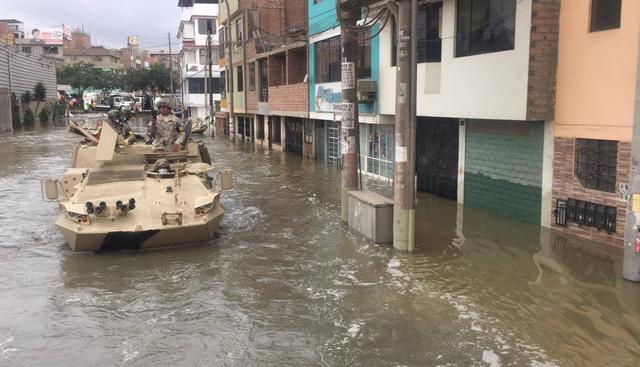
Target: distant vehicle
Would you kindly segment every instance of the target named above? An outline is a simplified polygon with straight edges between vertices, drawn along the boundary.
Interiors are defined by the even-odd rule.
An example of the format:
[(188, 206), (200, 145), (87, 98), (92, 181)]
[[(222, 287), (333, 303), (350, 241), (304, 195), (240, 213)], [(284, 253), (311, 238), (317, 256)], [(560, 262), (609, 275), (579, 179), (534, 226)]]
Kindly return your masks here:
[(117, 96), (111, 96), (109, 103), (110, 107), (113, 109), (131, 109), (133, 105), (133, 98), (129, 96), (115, 95)]

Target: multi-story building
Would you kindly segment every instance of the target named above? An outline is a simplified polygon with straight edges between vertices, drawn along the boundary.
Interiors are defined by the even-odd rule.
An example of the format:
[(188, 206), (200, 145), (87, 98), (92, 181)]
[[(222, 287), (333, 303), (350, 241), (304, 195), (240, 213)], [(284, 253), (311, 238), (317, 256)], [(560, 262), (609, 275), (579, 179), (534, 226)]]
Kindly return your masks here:
[[(341, 36), (341, 31), (336, 15), (336, 0), (308, 0), (309, 54), (309, 111), (313, 132), (308, 134), (305, 130), (305, 140), (311, 141), (313, 146), (313, 155), (316, 159), (338, 164), (340, 159), (340, 116), (336, 110), (336, 104), (341, 102)], [(356, 61), (358, 87), (361, 92), (358, 106), (361, 136), (375, 138), (375, 142), (361, 139), (361, 169), (389, 179), (393, 177), (393, 159), (389, 158), (387, 167), (387, 157), (389, 152), (379, 152), (380, 147), (386, 149), (393, 146), (385, 143), (387, 139), (393, 139), (393, 117), (380, 115), (377, 87), (380, 74), (380, 37), (375, 35), (377, 28), (372, 31), (358, 34), (359, 57)]]
[[(222, 96), (222, 80), (218, 59), (218, 48), (219, 44), (217, 31), (218, 9), (218, 0), (179, 0), (178, 6), (182, 8), (181, 20), (177, 37), (181, 40), (181, 49), (178, 59), (181, 70), (184, 99), (184, 106), (190, 116), (202, 118), (212, 115), (212, 111), (218, 110)], [(211, 72), (211, 79), (207, 84), (207, 73), (209, 61), (213, 64)], [(213, 106), (209, 105), (207, 93), (212, 93)], [(210, 41), (211, 48), (208, 47)]]
[(113, 70), (118, 70), (124, 68), (121, 59), (122, 54), (116, 50), (108, 49), (102, 46), (94, 46), (88, 49), (64, 49), (64, 64), (69, 65), (79, 63), (93, 64), (97, 68)]
[[(426, 2), (418, 10), (417, 71), (417, 121), (416, 156), (417, 184), (419, 190), (453, 199), (468, 207), (482, 208), (494, 213), (522, 221), (549, 226), (552, 211), (551, 200), (554, 99), (558, 36), (559, 1), (537, 0), (445, 0)], [(362, 148), (370, 155), (374, 163), (372, 173), (390, 177), (394, 151), (393, 129), (381, 126), (372, 130), (361, 129)], [(380, 36), (380, 85), (396, 86), (396, 20), (391, 18)], [(380, 89), (378, 121), (393, 120), (395, 114), (396, 88)]]
[(623, 243), (629, 177), (630, 149), (636, 92), (639, 34), (640, 2), (615, 0), (611, 1), (595, 0), (583, 1), (563, 0), (560, 13), (560, 26), (554, 142), (553, 203), (557, 208), (554, 220), (554, 228), (583, 237), (618, 246)]
[(32, 30), (32, 36), (29, 38), (15, 38), (15, 47), (26, 53), (36, 57), (42, 58), (58, 66), (64, 65), (63, 48), (63, 28), (55, 29), (40, 30), (36, 28)]
[(15, 19), (0, 19), (0, 42), (2, 42), (6, 45), (11, 46), (15, 45), (15, 40), (23, 39), (25, 38), (24, 27), (24, 23)]

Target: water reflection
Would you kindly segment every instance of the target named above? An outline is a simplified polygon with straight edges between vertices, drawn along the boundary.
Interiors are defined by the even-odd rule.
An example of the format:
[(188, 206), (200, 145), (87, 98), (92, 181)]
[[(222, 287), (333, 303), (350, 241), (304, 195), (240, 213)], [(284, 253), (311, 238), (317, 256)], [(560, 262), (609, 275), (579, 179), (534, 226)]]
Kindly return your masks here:
[[(419, 194), (416, 254), (397, 253), (388, 246), (372, 245), (344, 227), (339, 218), (339, 173), (334, 167), (221, 139), (207, 140), (216, 166), (235, 168), (236, 189), (223, 197), (226, 211), (219, 238), (206, 245), (163, 251), (96, 255), (71, 253), (53, 227), (56, 208), (39, 200), (39, 177), (61, 175), (68, 163), (72, 145), (78, 138), (55, 126), (0, 136), (0, 196), (4, 203), (17, 203), (10, 214), (0, 214), (0, 365), (65, 365), (82, 360), (85, 365), (400, 365), (484, 366), (599, 365), (635, 366), (640, 357), (640, 285), (621, 280), (621, 254), (529, 225), (512, 222), (429, 195)], [(388, 185), (368, 181), (368, 187), (389, 194)]]

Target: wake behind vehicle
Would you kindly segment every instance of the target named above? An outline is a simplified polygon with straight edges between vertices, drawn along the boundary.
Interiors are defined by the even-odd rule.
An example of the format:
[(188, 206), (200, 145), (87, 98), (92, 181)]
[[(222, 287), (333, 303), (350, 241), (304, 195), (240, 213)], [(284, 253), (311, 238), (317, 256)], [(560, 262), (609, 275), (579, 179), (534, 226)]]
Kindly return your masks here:
[(231, 171), (225, 170), (212, 174), (216, 170), (211, 166), (208, 152), (202, 143), (190, 140), (177, 152), (153, 151), (152, 146), (141, 142), (127, 145), (109, 123), (104, 123), (98, 140), (93, 133), (76, 125), (72, 127), (86, 137), (86, 142), (77, 146), (72, 159), (72, 166), (65, 174), (62, 180), (48, 179), (43, 180), (43, 193), (48, 201), (58, 201), (60, 212), (56, 225), (73, 251), (90, 251), (97, 252), (167, 247), (208, 241), (213, 239), (224, 213), (220, 200), (221, 192), (232, 188)]

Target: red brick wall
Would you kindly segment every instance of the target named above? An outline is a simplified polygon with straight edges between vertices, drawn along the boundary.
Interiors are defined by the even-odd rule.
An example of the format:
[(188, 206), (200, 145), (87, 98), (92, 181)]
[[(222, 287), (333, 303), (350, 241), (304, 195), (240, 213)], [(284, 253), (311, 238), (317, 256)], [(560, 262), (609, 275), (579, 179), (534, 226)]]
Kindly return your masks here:
[(553, 120), (555, 103), (556, 74), (558, 54), (560, 0), (533, 0), (532, 8), (529, 73), (527, 108), (527, 120), (542, 120), (546, 121)]
[(282, 52), (277, 54), (270, 55), (268, 60), (269, 80), (269, 86), (278, 86), (286, 84), (286, 53)]
[(287, 84), (291, 84), (302, 83), (307, 72), (307, 61), (306, 48), (299, 48), (288, 51), (287, 70)]
[(610, 235), (605, 231), (598, 231), (596, 227), (579, 226), (575, 223), (568, 222), (567, 227), (555, 226), (555, 218), (552, 218), (553, 228), (585, 238), (618, 247), (623, 247), (627, 201), (620, 198), (619, 187), (620, 183), (629, 183), (630, 142), (618, 142), (618, 149), (616, 189), (616, 193), (610, 193), (584, 188), (575, 176), (575, 138), (555, 138), (553, 189), (553, 202), (554, 208), (557, 199), (565, 200), (571, 198), (608, 206), (617, 207), (616, 224), (616, 232)]
[(301, 84), (284, 85), (276, 87), (269, 87), (269, 111), (283, 111), (308, 112), (308, 88), (307, 84)]

